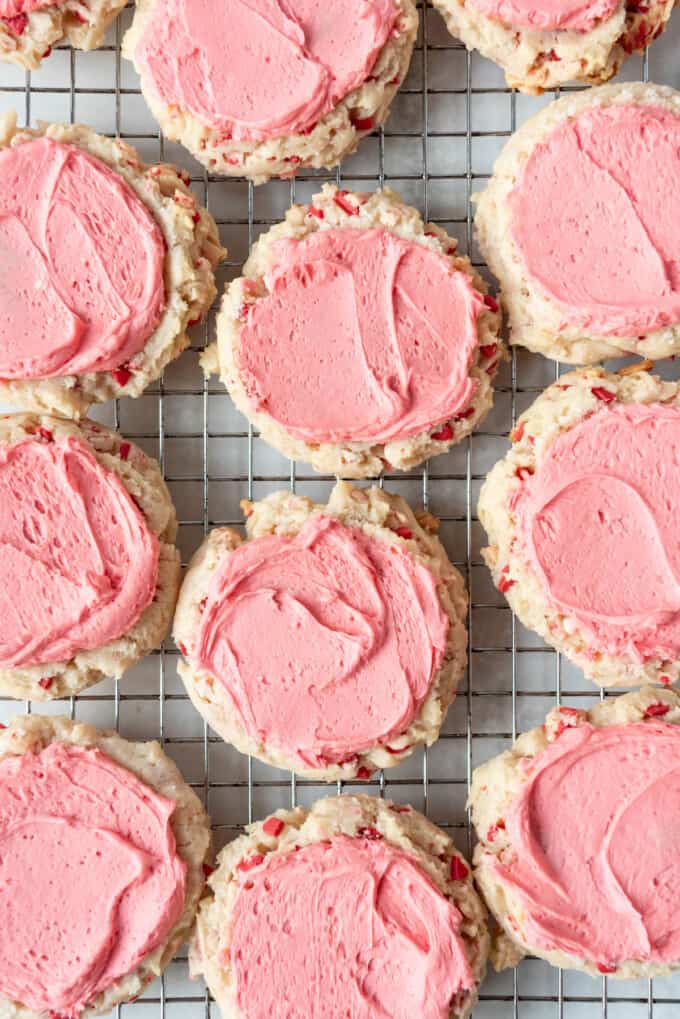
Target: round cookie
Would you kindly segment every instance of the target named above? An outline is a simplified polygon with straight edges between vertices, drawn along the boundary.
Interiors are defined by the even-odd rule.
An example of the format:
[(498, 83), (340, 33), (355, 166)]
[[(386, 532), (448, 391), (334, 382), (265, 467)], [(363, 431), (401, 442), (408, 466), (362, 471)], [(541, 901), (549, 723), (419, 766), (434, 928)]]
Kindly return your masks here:
[(403, 499), (376, 488), (358, 490), (343, 482), (336, 484), (326, 507), (287, 492), (275, 493), (258, 503), (245, 503), (247, 542), (231, 529), (213, 529), (192, 560), (180, 591), (173, 633), (184, 659), (177, 668), (196, 708), (216, 732), (243, 752), (310, 778), (332, 780), (369, 777), (373, 770), (399, 764), (416, 746), (433, 744), (466, 665), (466, 596), (464, 582), (433, 533), (438, 523), (428, 514), (421, 516), (423, 527)]
[(502, 932), (495, 940), (490, 956), (497, 970), (516, 964), (525, 953), (540, 957), (557, 966), (626, 980), (666, 975), (680, 966), (680, 941), (675, 920), (680, 819), (680, 696), (676, 691), (647, 688), (601, 702), (588, 711), (558, 706), (549, 713), (544, 725), (520, 736), (510, 749), (474, 770), (469, 804), (479, 840), (474, 853), (475, 880)]
[(0, 417), (0, 598), (3, 626), (0, 630), (0, 695), (40, 701), (73, 695), (108, 676), (118, 677), (162, 642), (172, 618), (180, 580), (180, 557), (173, 543), (177, 529), (175, 511), (157, 463), (116, 433), (87, 419), (77, 424), (45, 416), (21, 414)]
[(211, 859), (210, 822), (199, 800), (157, 742), (135, 743), (85, 724), (61, 717), (19, 716), (0, 731), (0, 816), (2, 924), (0, 974), (0, 1011), (5, 1019), (42, 1019), (46, 1014), (88, 1017), (107, 1013), (119, 1003), (135, 999), (166, 967), (191, 930), (204, 883), (204, 871)]
[[(203, 975), (225, 1019), (262, 1019), (290, 989), (301, 1013), (309, 1018), (349, 1016), (389, 1015), (395, 1018), (460, 1019), (471, 1014), (485, 970), (488, 948), (486, 913), (472, 883), (469, 868), (447, 835), (411, 808), (366, 796), (345, 796), (318, 800), (311, 809), (279, 810), (221, 851), (218, 868), (208, 880), (211, 893), (201, 904), (190, 949), (191, 975)], [(257, 908), (262, 895), (267, 894), (267, 909)], [(314, 981), (314, 961), (323, 979)], [(323, 880), (328, 869), (339, 876)]]
[(97, 48), (103, 44), (107, 29), (124, 7), (127, 0), (40, 0), (0, 0), (0, 62), (10, 62), (30, 70), (38, 68), (42, 59), (49, 55), (53, 46), (64, 40), (77, 49), (88, 51)]
[(168, 164), (144, 165), (130, 146), (77, 125), (42, 125), (35, 130), (17, 129), (14, 113), (0, 117), (0, 175), (4, 185), (0, 205), (0, 254), (6, 252), (12, 300), (6, 308), (0, 332), (0, 398), (38, 412), (80, 418), (92, 403), (124, 396), (139, 396), (189, 344), (187, 330), (206, 314), (215, 295), (213, 269), (224, 255), (212, 215), (200, 207), (180, 172)]
[(656, 359), (680, 352), (680, 244), (674, 227), (680, 216), (680, 94), (669, 88), (646, 83), (626, 83), (571, 94), (553, 103), (525, 123), (509, 140), (496, 162), (492, 179), (478, 199), (476, 226), (480, 248), (501, 286), (501, 297), (509, 318), (511, 342), (567, 363), (590, 363), (631, 353)]
[(468, 259), (457, 254), (457, 242), (434, 224), (424, 224), (419, 213), (389, 189), (370, 194), (345, 192), (328, 183), (309, 205), (293, 205), (283, 221), (258, 239), (240, 277), (228, 285), (217, 320), (217, 342), (205, 352), (202, 362), (207, 373), (218, 372), (236, 404), (270, 444), (290, 458), (311, 463), (316, 470), (350, 478), (375, 477), (384, 470), (409, 469), (467, 437), (492, 406), (494, 377), (506, 351), (501, 341), (499, 308)]
[(123, 41), (123, 54), (132, 61), (140, 75), (143, 95), (167, 138), (179, 141), (212, 173), (250, 178), (256, 185), (274, 177), (292, 177), (302, 168), (333, 167), (355, 150), (361, 140), (386, 121), (392, 99), (407, 73), (419, 26), (414, 0), (329, 0), (323, 5), (307, 0), (290, 4), (277, 0), (227, 0), (217, 12), (208, 0), (138, 0), (134, 20)]
[(513, 447), (491, 470), (480, 493), (479, 518), (489, 537), (489, 547), (482, 551), (495, 583), (521, 621), (581, 667), (587, 676), (603, 687), (626, 686), (648, 682), (672, 683), (680, 680), (680, 590), (677, 580), (675, 526), (680, 500), (676, 467), (680, 451), (680, 387), (637, 369), (610, 376), (601, 369), (586, 369), (566, 375), (545, 391), (521, 417), (511, 435)]
[(528, 0), (433, 0), (452, 34), (464, 42), (468, 50), (475, 50), (502, 67), (509, 87), (530, 94), (538, 94), (571, 81), (580, 81), (595, 85), (604, 83), (617, 74), (627, 57), (643, 50), (665, 30), (676, 0), (654, 0), (650, 3), (627, 3), (623, 0), (591, 0), (586, 5), (578, 0), (543, 0), (539, 5)]

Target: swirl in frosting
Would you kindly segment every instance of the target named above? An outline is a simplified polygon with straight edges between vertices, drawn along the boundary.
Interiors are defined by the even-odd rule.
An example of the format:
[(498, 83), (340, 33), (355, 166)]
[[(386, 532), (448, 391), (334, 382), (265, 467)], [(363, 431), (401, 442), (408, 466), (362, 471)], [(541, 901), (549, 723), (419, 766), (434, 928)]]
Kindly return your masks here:
[(522, 936), (524, 941), (545, 951), (562, 951), (597, 964), (602, 971), (626, 961), (676, 963), (680, 956), (680, 921), (677, 908), (677, 890), (680, 879), (680, 730), (676, 725), (646, 722), (602, 727), (586, 724), (566, 728), (556, 741), (528, 762), (528, 777), (504, 818), (509, 846), (499, 859), (490, 854), (486, 858), (496, 877), (516, 894), (522, 906)]
[(132, 970), (161, 943), (180, 916), (184, 906), (186, 865), (178, 856), (170, 822), (175, 806), (101, 751), (56, 742), (39, 753), (4, 757), (0, 766), (0, 993), (34, 1011), (74, 1019), (100, 994)]
[(43, 137), (0, 150), (0, 302), (0, 377), (8, 379), (35, 379), (116, 369), (142, 350), (160, 319), (165, 304), (164, 281), (165, 244), (162, 233), (146, 206), (122, 177), (83, 150)]
[(254, 0), (167, 0), (153, 9), (133, 54), (146, 88), (161, 102), (189, 113), (208, 126), (224, 133), (226, 138), (260, 140), (307, 132), (348, 94), (366, 81), (395, 24), (399, 9), (392, 0)]
[(369, 230), (343, 229), (320, 230), (301, 241), (283, 239), (273, 245), (273, 268), (266, 280), (269, 294), (249, 306), (248, 316), (238, 333), (237, 367), (243, 384), (255, 409), (265, 413), (294, 436), (309, 442), (383, 442), (416, 434), (451, 418), (468, 406), (476, 388), (468, 372), (477, 341), (476, 320), (484, 305), (467, 275), (454, 269), (449, 259), (416, 242), (410, 242), (381, 228)]
[(70, 660), (78, 651), (101, 647), (131, 629), (155, 596), (160, 543), (119, 478), (101, 465), (82, 440), (71, 437), (57, 441), (36, 442), (33, 438), (0, 448), (0, 668), (9, 668)]
[(559, 436), (539, 462), (535, 474), (524, 481), (520, 490), (512, 499), (521, 548), (532, 572), (537, 576), (550, 603), (561, 613), (578, 620), (587, 635), (590, 651), (630, 657), (637, 661), (675, 659), (680, 655), (680, 545), (677, 539), (677, 522), (680, 509), (680, 408), (676, 406), (617, 404), (601, 410)]
[(193, 667), (218, 679), (239, 721), (251, 738), (286, 752), (308, 768), (339, 763), (406, 730), (426, 698), (445, 651), (449, 622), (440, 604), (435, 576), (397, 545), (375, 539), (330, 517), (313, 515), (295, 536), (262, 536), (239, 547), (224, 559), (211, 579), (195, 648), (188, 653)]
[(231, 950), (240, 1009), (251, 1019), (264, 1019), (285, 1014), (327, 1019), (374, 1019), (378, 1016), (394, 1019), (447, 1019), (453, 996), (474, 986), (474, 980), (459, 932), (462, 915), (439, 891), (411, 857), (381, 840), (336, 836), (329, 840), (268, 858), (258, 869), (249, 871), (234, 904)]
[(635, 337), (680, 322), (680, 140), (680, 110), (673, 111), (651, 105), (629, 105), (592, 108), (557, 125), (544, 140), (534, 146), (510, 195), (512, 235), (529, 278), (545, 296), (558, 303), (564, 323), (600, 336)]

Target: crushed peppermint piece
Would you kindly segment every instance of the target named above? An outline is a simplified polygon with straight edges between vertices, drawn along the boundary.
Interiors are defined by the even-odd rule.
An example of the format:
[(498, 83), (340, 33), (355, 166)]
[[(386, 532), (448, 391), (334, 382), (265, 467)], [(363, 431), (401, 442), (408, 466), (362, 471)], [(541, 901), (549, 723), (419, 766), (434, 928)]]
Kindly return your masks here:
[(269, 817), (263, 824), (262, 828), (264, 833), (273, 837), (278, 837), (284, 829), (285, 823), (280, 819), (276, 817)]

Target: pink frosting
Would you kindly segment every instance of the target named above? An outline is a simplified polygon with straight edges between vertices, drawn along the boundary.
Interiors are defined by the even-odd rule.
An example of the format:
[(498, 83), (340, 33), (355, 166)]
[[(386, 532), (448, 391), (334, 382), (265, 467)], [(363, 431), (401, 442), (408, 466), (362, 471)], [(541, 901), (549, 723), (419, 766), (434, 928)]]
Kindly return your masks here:
[(12, 18), (22, 14), (27, 14), (35, 10), (58, 5), (63, 0), (0, 0), (0, 18)]
[(358, 529), (346, 527), (334, 518), (314, 515), (295, 536), (265, 536), (242, 545), (223, 561), (211, 581), (194, 651), (189, 653), (195, 667), (218, 678), (247, 734), (267, 745), (282, 749), (310, 768), (347, 760), (359, 751), (384, 742), (407, 728), (427, 696), (445, 649), (449, 623), (440, 605), (434, 575), (395, 544), (372, 539)]
[(3, 758), (0, 767), (0, 993), (37, 1012), (75, 1018), (98, 995), (131, 970), (163, 940), (180, 916), (184, 906), (186, 865), (178, 856), (170, 822), (175, 806), (99, 750), (57, 743), (36, 754)]
[(648, 722), (600, 728), (588, 724), (566, 728), (560, 738), (533, 760), (529, 777), (504, 819), (511, 848), (504, 852), (503, 862), (490, 862), (498, 877), (518, 894), (523, 907), (522, 932), (525, 940), (547, 951), (562, 950), (606, 968), (628, 960), (675, 963), (680, 957), (680, 916), (676, 905), (680, 872), (680, 730), (674, 725)]
[(115, 369), (141, 350), (160, 319), (165, 302), (163, 277), (165, 250), (162, 234), (148, 210), (123, 178), (79, 148), (40, 138), (0, 151), (0, 264), (2, 268), (2, 315), (0, 319), (0, 376), (11, 379), (42, 378)]
[(29, 439), (0, 449), (0, 669), (69, 660), (79, 651), (100, 647), (128, 631), (151, 602), (156, 589), (160, 543), (120, 480), (100, 464), (81, 440), (70, 438), (56, 442), (38, 443)]
[(466, 274), (453, 270), (450, 260), (417, 243), (406, 241), (384, 230), (329, 229), (316, 232), (302, 241), (283, 239), (274, 244), (275, 266), (266, 280), (270, 295), (253, 303), (239, 333), (238, 366), (242, 381), (256, 409), (267, 414), (293, 435), (310, 442), (383, 441), (417, 434), (453, 417), (468, 405), (475, 389), (468, 370), (477, 342), (476, 320), (484, 304)]
[(258, 869), (249, 870), (235, 901), (231, 949), (239, 1006), (248, 1019), (266, 1019), (284, 1015), (341, 1019), (351, 1015), (352, 1019), (446, 1019), (453, 996), (474, 986), (474, 980), (459, 933), (461, 914), (439, 891), (411, 857), (380, 840), (336, 836), (329, 840), (266, 859)]
[(593, 415), (558, 437), (513, 502), (523, 552), (553, 606), (579, 621), (586, 632), (591, 650), (642, 660), (680, 657), (680, 546), (677, 539), (677, 521), (680, 510), (680, 408), (673, 406), (616, 404)]
[(680, 172), (680, 115), (646, 104), (595, 108), (559, 125), (533, 149), (510, 196), (512, 233), (528, 276), (539, 291), (559, 305), (565, 325), (575, 326), (601, 336), (637, 336), (680, 321)]
[(262, 140), (309, 130), (350, 92), (364, 83), (394, 27), (398, 11), (395, 0), (230, 0), (216, 4), (214, 0), (168, 0), (154, 9), (135, 51), (135, 60), (151, 93), (161, 102), (180, 107), (210, 127), (236, 139)]
[(546, 31), (557, 30), (590, 31), (599, 23), (608, 19), (619, 8), (619, 0), (472, 0), (473, 6), (487, 16), (514, 27)]

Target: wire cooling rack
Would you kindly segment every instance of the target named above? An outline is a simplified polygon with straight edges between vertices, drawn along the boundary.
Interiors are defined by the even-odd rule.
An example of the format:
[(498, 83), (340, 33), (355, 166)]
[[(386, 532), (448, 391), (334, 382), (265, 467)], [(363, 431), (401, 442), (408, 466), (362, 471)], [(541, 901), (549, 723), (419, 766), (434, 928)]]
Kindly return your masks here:
[[(142, 99), (133, 67), (120, 57), (120, 43), (133, 11), (126, 9), (101, 50), (88, 54), (58, 48), (33, 75), (0, 65), (0, 110), (15, 109), (22, 124), (45, 120), (84, 122), (100, 132), (124, 136), (150, 161), (166, 159), (189, 170), (195, 192), (217, 220), (230, 257), (218, 274), (219, 287), (238, 273), (253, 240), (272, 223), (280, 220), (291, 201), (307, 201), (325, 179), (368, 190), (387, 183), (460, 240), (461, 250), (481, 262), (473, 240), (470, 195), (483, 187), (495, 157), (514, 128), (554, 97), (523, 97), (507, 89), (499, 69), (476, 54), (470, 55), (449, 36), (437, 12), (421, 8), (421, 28), (409, 75), (395, 100), (387, 129), (367, 139), (337, 173), (304, 173), (294, 183), (272, 182), (260, 187), (211, 177), (177, 145), (164, 142)], [(516, 733), (539, 723), (557, 700), (579, 707), (600, 696), (581, 674), (517, 622), (494, 588), (479, 553), (484, 539), (476, 517), (477, 492), (489, 468), (507, 451), (507, 435), (515, 418), (556, 375), (557, 366), (539, 356), (517, 353), (501, 373), (493, 412), (470, 440), (416, 472), (387, 478), (384, 486), (438, 515), (449, 555), (466, 577), (471, 596), (469, 670), (436, 744), (371, 782), (344, 786), (410, 803), (452, 834), (461, 850), (470, 853), (472, 840), (464, 806), (472, 767), (508, 746)], [(93, 416), (116, 427), (161, 461), (180, 519), (179, 541), (185, 563), (211, 526), (241, 524), (239, 501), (288, 487), (325, 502), (333, 480), (315, 475), (307, 465), (292, 465), (258, 438), (218, 384), (204, 382), (197, 356), (212, 333), (213, 314), (207, 324), (194, 330), (192, 346), (143, 397), (98, 409)], [(212, 818), (218, 849), (245, 824), (276, 808), (333, 794), (335, 787), (300, 780), (240, 755), (208, 730), (187, 699), (176, 671), (177, 651), (169, 638), (161, 650), (130, 671), (120, 683), (105, 681), (74, 699), (38, 706), (42, 713), (64, 713), (135, 739), (159, 739), (206, 804)], [(555, 970), (539, 960), (526, 959), (516, 971), (486, 977), (474, 1019), (592, 1019), (679, 1019), (680, 977), (624, 983)], [(196, 1019), (218, 1014), (202, 984), (189, 981), (185, 958), (180, 956), (138, 1002), (117, 1009), (125, 1019)], [(671, 27), (644, 58), (630, 59), (623, 72), (626, 79), (646, 78), (680, 88), (680, 12)], [(32, 707), (0, 700), (0, 719)]]

